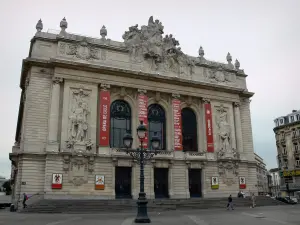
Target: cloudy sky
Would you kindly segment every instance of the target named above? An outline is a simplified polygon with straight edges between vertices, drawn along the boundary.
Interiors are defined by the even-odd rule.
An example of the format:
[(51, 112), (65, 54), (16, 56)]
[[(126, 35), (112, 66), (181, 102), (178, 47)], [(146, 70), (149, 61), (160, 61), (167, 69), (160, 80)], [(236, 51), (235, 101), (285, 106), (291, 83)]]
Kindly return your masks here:
[(145, 25), (151, 15), (163, 22), (165, 33), (172, 33), (179, 41), (184, 52), (195, 57), (201, 44), (205, 51), (205, 58), (217, 61), (226, 62), (226, 55), (229, 51), (234, 59), (238, 58), (242, 67), (248, 75), (247, 81), (249, 90), (256, 93), (251, 103), (254, 144), (255, 151), (264, 158), (269, 168), (276, 167), (276, 149), (273, 131), (273, 119), (281, 115), (285, 115), (295, 109), (300, 109), (299, 87), (300, 79), (300, 74), (297, 66), (300, 61), (299, 55), (300, 49), (300, 16), (299, 12), (300, 6), (299, 0), (189, 0), (180, 1), (168, 0), (153, 0), (149, 1), (139, 0), (110, 0), (87, 0), (83, 1), (75, 0), (54, 0), (50, 1), (32, 0), (11, 0), (1, 2), (0, 13), (0, 47), (1, 51), (0, 60), (1, 81), (0, 86), (0, 99), (2, 103), (0, 121), (0, 175), (9, 176), (10, 172), (10, 163), (8, 156), (14, 141), (20, 94), (19, 82), (22, 59), (28, 56), (30, 40), (35, 33), (35, 26), (38, 19), (42, 18), (45, 32), (49, 29), (59, 29), (60, 20), (65, 16), (69, 24), (68, 31), (85, 35), (99, 37), (99, 31), (102, 25), (106, 25), (109, 39), (121, 41), (123, 32), (134, 24)]

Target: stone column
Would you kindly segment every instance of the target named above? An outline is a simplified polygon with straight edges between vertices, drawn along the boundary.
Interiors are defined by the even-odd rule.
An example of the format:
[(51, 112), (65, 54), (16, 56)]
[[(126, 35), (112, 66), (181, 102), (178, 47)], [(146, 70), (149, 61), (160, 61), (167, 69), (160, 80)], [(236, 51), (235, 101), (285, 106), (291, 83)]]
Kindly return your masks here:
[(60, 88), (62, 81), (63, 83), (63, 78), (57, 77), (53, 77), (53, 81), (52, 92), (50, 110), (49, 124), (48, 141), (47, 151), (55, 151), (57, 152), (59, 150), (58, 137), (59, 120), (60, 100)]
[(173, 190), (173, 161), (171, 161), (169, 162), (168, 173), (168, 184), (169, 188), (168, 193), (169, 191), (169, 197), (172, 198), (173, 198), (174, 195)]
[(235, 129), (236, 141), (237, 151), (239, 152), (243, 152), (243, 148), (242, 131), (241, 123), (240, 110), (240, 103), (236, 102), (233, 104), (234, 108), (234, 113)]
[(186, 171), (186, 177), (185, 175), (186, 179), (186, 198), (188, 199), (190, 198), (189, 185), (189, 170), (191, 166), (190, 162), (187, 162), (186, 160), (186, 167), (185, 171), (186, 169), (185, 173)]

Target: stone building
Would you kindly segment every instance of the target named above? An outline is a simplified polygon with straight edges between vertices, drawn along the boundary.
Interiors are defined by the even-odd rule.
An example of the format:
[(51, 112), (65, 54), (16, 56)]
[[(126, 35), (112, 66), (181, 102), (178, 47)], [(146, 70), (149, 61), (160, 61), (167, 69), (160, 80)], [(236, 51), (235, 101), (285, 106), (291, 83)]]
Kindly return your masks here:
[[(274, 119), (275, 126), (274, 131), (276, 140), (277, 150), (278, 167), (281, 175), (284, 179), (281, 179), (281, 190), (283, 195), (287, 195), (288, 190), (292, 196), (295, 192), (300, 191), (300, 110), (293, 110), (290, 114)], [(288, 188), (286, 183), (289, 183)]]
[(269, 192), (268, 177), (267, 178), (268, 172), (266, 168), (266, 165), (261, 157), (255, 153), (256, 166), (257, 178), (257, 183), (256, 185), (258, 194), (260, 195), (264, 195), (268, 193)]
[(68, 22), (64, 19), (60, 22), (61, 32), (42, 32), (43, 26), (42, 21), (37, 22), (37, 31), (32, 39), (28, 58), (23, 60), (20, 83), (22, 90), (15, 143), (10, 158), (14, 166), (14, 189), (16, 198), (22, 193), (39, 194), (46, 198), (60, 199), (65, 198), (105, 199), (124, 198), (137, 198), (139, 190), (139, 166), (127, 154), (119, 149), (123, 147), (122, 140), (125, 133), (131, 133), (134, 139), (132, 148), (137, 148), (139, 144), (136, 129), (141, 119), (148, 126), (148, 141), (156, 131), (161, 141), (160, 152), (145, 167), (145, 189), (148, 198), (169, 198), (212, 197), (234, 195), (239, 191), (241, 182), (253, 191), (257, 182), (252, 136), (249, 99), (254, 94), (247, 90), (245, 74), (237, 60), (233, 66), (231, 54), (227, 53), (227, 63), (219, 63), (205, 59), (202, 46), (197, 57), (188, 56), (181, 51), (179, 43), (171, 34), (163, 37), (164, 28), (161, 22), (150, 17), (148, 24), (140, 28), (136, 24), (123, 34), (124, 43), (107, 39), (107, 30), (104, 25), (100, 31), (100, 39), (77, 35), (67, 32)]

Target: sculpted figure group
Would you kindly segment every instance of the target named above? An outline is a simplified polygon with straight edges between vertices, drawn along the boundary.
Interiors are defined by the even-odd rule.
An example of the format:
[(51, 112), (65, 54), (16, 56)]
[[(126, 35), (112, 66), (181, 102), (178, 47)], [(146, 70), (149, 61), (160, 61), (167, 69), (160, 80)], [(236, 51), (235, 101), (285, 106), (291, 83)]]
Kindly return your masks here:
[(163, 27), (162, 23), (158, 20), (153, 21), (152, 15), (149, 19), (147, 26), (142, 26), (140, 30), (137, 25), (129, 27), (129, 31), (126, 31), (123, 36), (124, 42), (130, 53), (132, 61), (140, 62), (145, 59), (149, 64), (151, 70), (155, 70), (170, 71), (181, 74), (191, 75), (193, 72), (194, 63), (192, 59), (182, 52), (179, 46), (179, 42), (171, 34), (164, 37), (162, 36), (164, 27)]

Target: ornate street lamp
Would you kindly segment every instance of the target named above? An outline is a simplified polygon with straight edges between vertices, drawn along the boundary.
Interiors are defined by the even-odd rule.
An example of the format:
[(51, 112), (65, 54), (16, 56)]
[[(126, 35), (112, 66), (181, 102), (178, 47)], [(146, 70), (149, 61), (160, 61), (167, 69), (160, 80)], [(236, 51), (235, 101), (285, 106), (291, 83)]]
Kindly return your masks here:
[(148, 150), (143, 148), (143, 143), (147, 134), (147, 129), (145, 125), (144, 126), (143, 121), (140, 121), (140, 124), (137, 129), (137, 134), (140, 141), (140, 148), (136, 149), (137, 150), (131, 149), (131, 148), (133, 140), (132, 136), (129, 134), (125, 134), (123, 138), (123, 143), (126, 149), (126, 153), (130, 155), (133, 159), (135, 159), (140, 166), (140, 190), (138, 199), (137, 204), (138, 209), (137, 216), (135, 220), (135, 223), (149, 223), (151, 222), (148, 216), (147, 211), (147, 206), (148, 200), (147, 202), (146, 194), (144, 191), (144, 166), (148, 160), (150, 160), (153, 156), (157, 154), (157, 150), (159, 149), (160, 145), (160, 140), (158, 137), (156, 131), (154, 134), (152, 138), (151, 139), (151, 146), (153, 150)]

